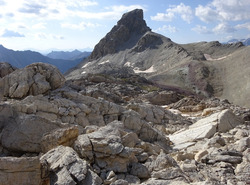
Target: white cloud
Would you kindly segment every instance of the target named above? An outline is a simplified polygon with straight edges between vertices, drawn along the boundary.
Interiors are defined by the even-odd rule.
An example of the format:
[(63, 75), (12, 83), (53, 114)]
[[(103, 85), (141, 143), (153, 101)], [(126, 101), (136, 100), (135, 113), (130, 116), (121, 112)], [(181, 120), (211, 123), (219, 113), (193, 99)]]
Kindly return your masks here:
[(196, 9), (195, 11), (195, 15), (205, 22), (222, 21), (220, 22), (230, 21), (234, 21), (249, 20), (250, 18), (250, 10), (249, 12), (250, 6), (250, 1), (248, 0), (213, 0), (213, 1), (205, 6), (203, 6), (199, 5)]
[(169, 33), (173, 33), (178, 32), (178, 29), (176, 27), (169, 25), (163, 25), (163, 26), (155, 30), (152, 31), (156, 32)]
[(153, 20), (160, 21), (172, 21), (176, 15), (180, 15), (183, 20), (189, 23), (191, 22), (193, 18), (193, 14), (192, 10), (190, 6), (187, 6), (183, 3), (178, 4), (180, 5), (170, 5), (168, 9), (167, 8), (166, 13), (157, 13), (156, 16), (151, 16), (152, 21)]
[(61, 25), (62, 28), (66, 28), (76, 30), (85, 30), (87, 28), (93, 27), (92, 28), (100, 26), (99, 24), (88, 23), (82, 22), (79, 24), (63, 23)]
[(202, 21), (207, 23), (215, 21), (219, 19), (220, 17), (217, 11), (212, 9), (210, 6), (204, 6), (206, 7), (199, 5), (195, 10), (195, 15), (201, 19)]
[(192, 30), (200, 34), (210, 34), (213, 32), (206, 27), (207, 26), (196, 25), (196, 27), (192, 28)]
[(231, 26), (226, 23), (221, 23), (217, 25), (213, 30), (213, 32), (215, 32), (217, 34), (232, 33), (236, 31), (236, 29), (235, 28)]
[(113, 12), (117, 12), (121, 13), (130, 11), (136, 9), (143, 9), (144, 11), (146, 10), (143, 6), (139, 5), (132, 5), (128, 6), (122, 5), (118, 5), (120, 6), (116, 6), (106, 7), (107, 10), (111, 10)]
[(223, 18), (225, 20), (230, 21), (234, 21), (245, 20), (250, 19), (250, 10), (249, 12), (250, 6), (250, 1), (248, 0), (213, 0), (212, 4)]
[(57, 40), (63, 40), (64, 38), (64, 36), (60, 35), (49, 34), (41, 32), (39, 33), (31, 34), (30, 37), (33, 37), (38, 40), (46, 40), (50, 39)]
[[(15, 12), (15, 16), (17, 19), (28, 18), (36, 17), (38, 18), (57, 19), (61, 19), (61, 20), (65, 18), (73, 15), (77, 12), (86, 10), (86, 7), (99, 5), (96, 1), (84, 0), (78, 1), (80, 0), (17, 0), (8, 0), (2, 5), (3, 7), (1, 11), (1, 13), (7, 15), (11, 15), (12, 12)], [(0, 0), (0, 5), (3, 1)]]
[(234, 28), (239, 29), (246, 29), (250, 30), (250, 22), (247, 22), (247, 23), (235, 25), (237, 26)]
[(174, 17), (174, 13), (172, 12), (166, 12), (168, 13), (163, 14), (165, 13), (157, 13), (156, 16), (151, 16), (151, 19), (157, 21), (164, 21), (171, 22), (172, 21)]

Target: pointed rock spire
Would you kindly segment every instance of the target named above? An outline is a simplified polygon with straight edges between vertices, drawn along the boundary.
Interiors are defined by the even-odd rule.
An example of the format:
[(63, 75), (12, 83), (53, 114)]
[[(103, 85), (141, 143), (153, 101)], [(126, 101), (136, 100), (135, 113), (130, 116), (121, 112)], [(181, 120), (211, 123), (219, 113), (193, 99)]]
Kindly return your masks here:
[(135, 10), (125, 13), (122, 17), (118, 22), (106, 36), (102, 39), (100, 41), (95, 47), (90, 57), (91, 60), (97, 59), (106, 55), (116, 53), (127, 41), (133, 37), (140, 36), (151, 30), (146, 24), (145, 20), (143, 18), (143, 10), (141, 9), (135, 9)]

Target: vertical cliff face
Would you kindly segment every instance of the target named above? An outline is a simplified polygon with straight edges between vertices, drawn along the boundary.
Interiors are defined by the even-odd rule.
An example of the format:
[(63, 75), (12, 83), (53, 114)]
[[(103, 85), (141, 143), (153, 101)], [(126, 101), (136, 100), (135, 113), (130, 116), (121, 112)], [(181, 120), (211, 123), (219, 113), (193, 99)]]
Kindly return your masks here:
[(100, 40), (100, 41), (95, 47), (90, 57), (91, 60), (97, 59), (106, 55), (115, 53), (131, 38), (135, 36), (141, 36), (146, 33), (146, 32), (151, 30), (146, 24), (145, 20), (143, 18), (143, 10), (140, 9), (136, 9), (132, 11), (124, 14), (120, 20), (118, 22), (104, 38)]

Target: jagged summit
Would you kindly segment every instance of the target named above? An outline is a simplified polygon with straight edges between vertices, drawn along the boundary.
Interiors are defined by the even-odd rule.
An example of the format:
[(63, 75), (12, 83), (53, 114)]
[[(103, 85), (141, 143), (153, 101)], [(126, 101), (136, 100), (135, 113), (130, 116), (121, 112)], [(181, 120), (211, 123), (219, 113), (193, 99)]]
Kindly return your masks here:
[(148, 31), (150, 31), (152, 30), (148, 27), (147, 26), (145, 20), (143, 18), (143, 10), (141, 9), (135, 9), (135, 10), (125, 13), (119, 21), (118, 20), (117, 26), (124, 26), (129, 29), (130, 34), (131, 33), (135, 33), (134, 32), (139, 34), (143, 34)]
[(104, 38), (100, 40), (100, 41), (95, 47), (90, 57), (91, 60), (97, 59), (106, 55), (115, 53), (125, 45), (125, 43), (132, 43), (127, 41), (137, 38), (139, 38), (148, 31), (152, 30), (147, 26), (145, 21), (143, 18), (143, 10), (139, 9), (135, 9), (135, 10), (125, 13), (122, 17), (118, 22)]

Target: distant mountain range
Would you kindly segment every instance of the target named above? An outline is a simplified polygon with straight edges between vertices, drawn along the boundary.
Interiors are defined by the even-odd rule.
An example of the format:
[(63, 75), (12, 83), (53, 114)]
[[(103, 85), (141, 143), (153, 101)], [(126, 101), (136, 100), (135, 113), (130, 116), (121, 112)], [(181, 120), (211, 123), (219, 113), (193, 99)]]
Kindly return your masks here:
[(233, 43), (242, 42), (245, 46), (249, 46), (250, 44), (250, 38), (246, 39), (232, 39), (227, 42), (228, 44)]
[(74, 51), (69, 52), (71, 51), (53, 51), (46, 55), (48, 57), (54, 59), (73, 60), (80, 59), (88, 57), (91, 53), (92, 52), (85, 52), (87, 51), (82, 52), (78, 50), (72, 50)]
[[(82, 55), (82, 51), (76, 56), (72, 55), (72, 59), (62, 59), (62, 57), (54, 57), (54, 59), (43, 55), (38, 52), (30, 51), (31, 50), (21, 51), (16, 51), (9, 49), (6, 48), (2, 45), (0, 45), (0, 62), (7, 62), (14, 66), (18, 68), (22, 68), (32, 63), (38, 62), (42, 62), (51, 64), (56, 66), (60, 71), (64, 73), (65, 72), (71, 68), (75, 66), (83, 60), (87, 55)], [(63, 52), (66, 53), (68, 52)]]

